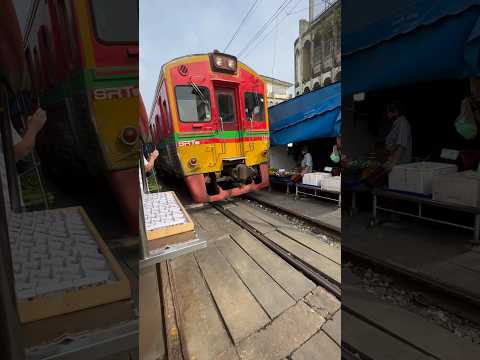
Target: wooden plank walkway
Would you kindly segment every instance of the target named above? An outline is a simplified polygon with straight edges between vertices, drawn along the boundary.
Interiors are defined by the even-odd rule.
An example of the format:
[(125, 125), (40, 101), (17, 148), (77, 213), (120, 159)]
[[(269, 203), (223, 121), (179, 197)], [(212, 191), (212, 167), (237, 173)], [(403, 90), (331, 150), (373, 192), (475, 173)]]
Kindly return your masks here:
[[(202, 230), (203, 234), (214, 238), (205, 249), (169, 261), (177, 309), (180, 319), (182, 342), (190, 359), (284, 359), (288, 357), (295, 359), (326, 359), (310, 355), (316, 350), (334, 356), (340, 354), (340, 346), (335, 334), (336, 325), (335, 314), (339, 313), (340, 303), (335, 297), (316, 285), (249, 233), (230, 222), (226, 222), (227, 217), (209, 208), (208, 212), (192, 211), (192, 218)], [(316, 245), (315, 241), (322, 242), (321, 238), (312, 234), (305, 238), (287, 222), (256, 209), (252, 209), (241, 204), (229, 204), (229, 210), (247, 221), (268, 236), (282, 237), (302, 248), (315, 261), (331, 271), (336, 265), (340, 269), (340, 256), (327, 245)]]

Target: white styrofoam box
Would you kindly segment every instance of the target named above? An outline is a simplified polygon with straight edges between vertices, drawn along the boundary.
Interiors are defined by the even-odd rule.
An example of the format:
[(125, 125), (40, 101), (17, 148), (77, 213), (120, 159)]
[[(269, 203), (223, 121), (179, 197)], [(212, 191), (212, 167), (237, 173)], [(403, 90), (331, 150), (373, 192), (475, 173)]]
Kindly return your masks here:
[(320, 187), (323, 179), (332, 177), (333, 176), (329, 173), (315, 172), (317, 173), (310, 173), (304, 174), (302, 179), (302, 183), (307, 185), (318, 186)]
[(428, 195), (432, 194), (432, 180), (435, 176), (447, 174), (451, 174), (457, 172), (457, 166), (453, 164), (438, 163), (432, 162), (416, 162), (418, 163), (403, 164), (394, 166), (388, 177), (389, 189)]
[(341, 191), (341, 176), (331, 176), (333, 177), (328, 177), (323, 179), (321, 189), (327, 191), (336, 192), (340, 193)]
[(472, 170), (451, 174), (435, 176), (433, 179), (432, 187), (433, 191), (433, 200), (443, 202), (456, 204), (475, 207), (480, 207), (480, 173)]

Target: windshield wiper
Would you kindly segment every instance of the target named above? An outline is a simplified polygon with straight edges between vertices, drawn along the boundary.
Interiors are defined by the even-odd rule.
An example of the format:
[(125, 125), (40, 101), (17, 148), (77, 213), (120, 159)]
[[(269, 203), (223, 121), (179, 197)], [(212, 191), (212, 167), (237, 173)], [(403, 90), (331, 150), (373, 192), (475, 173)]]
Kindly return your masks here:
[(191, 79), (190, 82), (193, 88), (200, 98), (202, 102), (203, 103), (210, 107), (208, 100), (205, 97), (203, 93), (200, 89), (197, 84), (195, 84)]

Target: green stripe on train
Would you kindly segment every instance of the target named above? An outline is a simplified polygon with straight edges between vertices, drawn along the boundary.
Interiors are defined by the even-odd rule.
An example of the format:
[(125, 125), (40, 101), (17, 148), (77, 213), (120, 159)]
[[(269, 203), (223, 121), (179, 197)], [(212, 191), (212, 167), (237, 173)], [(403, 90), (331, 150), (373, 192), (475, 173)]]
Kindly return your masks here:
[(240, 131), (232, 130), (228, 130), (223, 132), (217, 131), (210, 133), (206, 134), (202, 133), (179, 133), (175, 134), (175, 141), (182, 141), (200, 139), (207, 139), (214, 138), (229, 139), (243, 137), (251, 137), (268, 136), (270, 131), (254, 131), (244, 130)]

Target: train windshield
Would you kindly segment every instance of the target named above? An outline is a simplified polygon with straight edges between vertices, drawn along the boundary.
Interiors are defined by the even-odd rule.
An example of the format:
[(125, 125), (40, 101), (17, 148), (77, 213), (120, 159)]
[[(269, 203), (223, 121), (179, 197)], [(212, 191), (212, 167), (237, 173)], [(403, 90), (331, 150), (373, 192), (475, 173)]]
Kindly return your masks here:
[(252, 117), (254, 121), (265, 121), (264, 110), (264, 99), (262, 94), (251, 92), (244, 92), (245, 108), (245, 112), (248, 119), (252, 119)]
[(180, 120), (183, 122), (208, 122), (211, 118), (210, 94), (209, 93), (208, 88), (197, 86), (176, 86), (175, 92)]
[(93, 15), (95, 30), (98, 40), (104, 43), (138, 43), (139, 32), (138, 11), (138, 0), (92, 0), (91, 4)]

